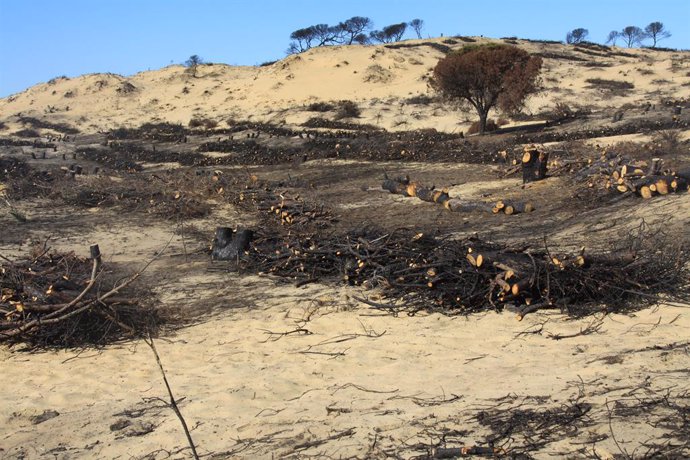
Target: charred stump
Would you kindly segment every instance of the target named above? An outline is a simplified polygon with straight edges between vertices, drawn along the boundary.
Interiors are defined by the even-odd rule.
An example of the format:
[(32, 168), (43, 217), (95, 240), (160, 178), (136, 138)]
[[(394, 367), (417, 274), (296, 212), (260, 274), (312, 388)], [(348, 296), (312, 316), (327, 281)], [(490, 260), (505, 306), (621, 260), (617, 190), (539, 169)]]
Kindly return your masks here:
[(548, 152), (539, 150), (535, 148), (526, 148), (522, 158), (523, 184), (541, 180), (545, 178), (547, 173)]
[(254, 230), (239, 228), (235, 231), (228, 227), (217, 227), (211, 253), (212, 260), (220, 260), (224, 261), (237, 260), (248, 248), (253, 236)]

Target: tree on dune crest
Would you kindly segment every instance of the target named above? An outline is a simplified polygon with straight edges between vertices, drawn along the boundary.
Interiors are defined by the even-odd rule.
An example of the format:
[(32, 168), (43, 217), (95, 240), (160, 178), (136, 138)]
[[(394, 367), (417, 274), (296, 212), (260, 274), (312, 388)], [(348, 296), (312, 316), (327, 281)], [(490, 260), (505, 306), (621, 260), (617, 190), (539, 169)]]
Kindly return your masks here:
[(577, 44), (583, 42), (589, 34), (589, 30), (582, 28), (577, 28), (567, 33), (566, 38), (566, 43), (571, 44)]
[(198, 76), (197, 75), (197, 70), (199, 65), (203, 63), (203, 59), (200, 56), (196, 55), (192, 55), (185, 61), (185, 65), (188, 67), (190, 74), (194, 77)]
[(652, 48), (656, 47), (658, 41), (670, 37), (671, 33), (665, 29), (664, 24), (660, 22), (653, 22), (645, 27), (645, 32), (646, 36), (653, 40)]
[(515, 46), (493, 45), (468, 46), (448, 55), (436, 64), (430, 84), (432, 88), (449, 100), (466, 103), (474, 107), (479, 116), (479, 131), (482, 135), (486, 129), (488, 114), (491, 109), (497, 107), (506, 112), (516, 111), (522, 107), (528, 95), (537, 92), (540, 81), (539, 76), (543, 60)]

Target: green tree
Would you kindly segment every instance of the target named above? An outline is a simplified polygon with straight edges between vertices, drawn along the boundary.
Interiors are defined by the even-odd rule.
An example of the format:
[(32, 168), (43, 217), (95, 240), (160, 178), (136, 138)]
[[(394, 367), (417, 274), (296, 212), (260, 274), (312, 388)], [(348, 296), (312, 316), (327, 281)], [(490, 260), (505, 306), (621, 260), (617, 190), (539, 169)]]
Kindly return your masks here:
[(542, 64), (542, 60), (517, 47), (505, 45), (484, 45), (482, 46), (468, 46), (441, 59), (434, 69), (430, 86), (447, 99), (467, 103), (475, 108), (479, 116), (479, 131), (482, 135), (485, 131), (489, 111), (495, 107), (508, 112), (516, 110), (523, 106), (527, 96), (537, 91), (540, 82), (539, 77)]

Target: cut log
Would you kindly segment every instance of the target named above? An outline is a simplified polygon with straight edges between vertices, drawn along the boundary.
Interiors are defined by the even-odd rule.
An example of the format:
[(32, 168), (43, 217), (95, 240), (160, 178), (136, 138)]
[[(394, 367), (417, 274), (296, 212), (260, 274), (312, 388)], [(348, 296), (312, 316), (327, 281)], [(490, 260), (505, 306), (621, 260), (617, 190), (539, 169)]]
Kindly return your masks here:
[(504, 202), (505, 206), (503, 209), (503, 212), (508, 215), (523, 213), (528, 213), (534, 211), (534, 207), (531, 202), (509, 201), (508, 202)]
[(650, 163), (648, 169), (646, 173), (647, 176), (655, 176), (660, 174), (663, 166), (663, 159), (659, 158), (653, 158)]
[(660, 178), (653, 184), (655, 187), (657, 192), (661, 195), (667, 195), (669, 192), (670, 185), (669, 181), (665, 178)]
[(653, 193), (649, 186), (642, 186), (638, 191), (638, 192), (642, 198), (647, 199), (652, 198), (654, 194)]
[(443, 203), (445, 208), (453, 212), (468, 212), (477, 211), (488, 212), (492, 212), (492, 207), (490, 204), (481, 202), (472, 202), (456, 198), (450, 198)]
[(688, 180), (682, 177), (675, 177), (670, 183), (671, 188), (675, 193), (679, 193), (686, 192), (689, 190), (688, 184)]
[(385, 179), (382, 185), (383, 189), (395, 194), (401, 194), (399, 195), (409, 196), (407, 192), (407, 184), (399, 182), (395, 180)]
[(675, 175), (676, 177), (684, 179), (688, 182), (690, 182), (690, 168), (686, 168), (676, 172)]

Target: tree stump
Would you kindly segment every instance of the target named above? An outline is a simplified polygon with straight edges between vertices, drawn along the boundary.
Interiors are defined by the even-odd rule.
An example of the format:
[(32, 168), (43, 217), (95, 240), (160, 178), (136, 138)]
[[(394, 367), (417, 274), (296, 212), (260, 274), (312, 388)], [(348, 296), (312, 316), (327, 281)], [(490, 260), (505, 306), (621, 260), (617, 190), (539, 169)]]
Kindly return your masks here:
[(547, 172), (548, 152), (529, 147), (525, 149), (522, 159), (523, 180), (523, 184), (544, 179)]
[(235, 231), (228, 227), (217, 227), (211, 253), (212, 260), (222, 260), (226, 261), (237, 260), (243, 252), (247, 250), (253, 236), (254, 230), (239, 228)]

